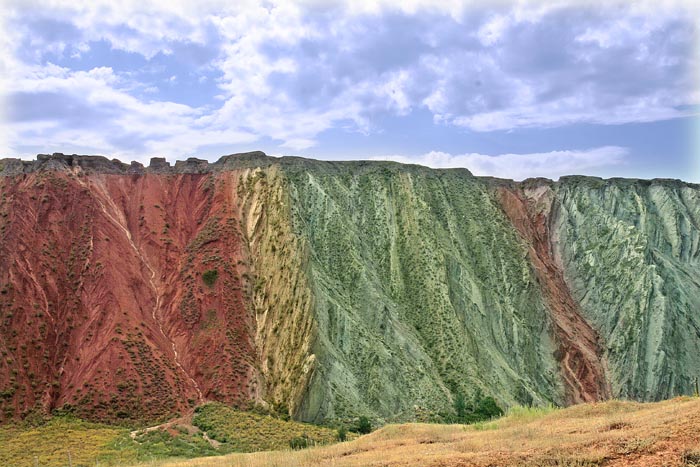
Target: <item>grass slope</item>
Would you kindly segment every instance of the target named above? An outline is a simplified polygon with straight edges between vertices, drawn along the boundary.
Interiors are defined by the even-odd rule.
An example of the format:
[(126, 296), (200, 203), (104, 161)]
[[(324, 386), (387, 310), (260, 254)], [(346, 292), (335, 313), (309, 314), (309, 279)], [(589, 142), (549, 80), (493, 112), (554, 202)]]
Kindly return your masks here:
[(314, 425), (282, 420), (271, 416), (236, 410), (219, 403), (210, 403), (198, 408), (193, 423), (206, 432), (210, 438), (220, 443), (222, 449), (240, 452), (249, 452), (285, 449), (290, 447), (290, 440), (304, 435), (317, 444), (330, 444), (337, 441), (337, 432), (331, 429)]
[(128, 429), (92, 423), (68, 417), (56, 417), (39, 426), (0, 426), (0, 466), (34, 467), (36, 458), (39, 466), (63, 466), (69, 463), (69, 452), (74, 466), (94, 465), (97, 459), (103, 465), (113, 462), (126, 461), (134, 461), (138, 459), (134, 452), (120, 449), (118, 440), (128, 438)]
[(129, 428), (90, 423), (70, 416), (56, 416), (36, 426), (25, 424), (0, 426), (0, 467), (35, 467), (35, 457), (40, 467), (63, 467), (69, 465), (69, 457), (74, 467), (117, 466), (138, 462), (152, 462), (156, 460), (170, 458), (189, 458), (207, 456), (219, 456), (234, 452), (249, 452), (289, 448), (291, 439), (305, 435), (316, 444), (329, 444), (337, 441), (337, 430), (289, 421), (284, 421), (269, 415), (235, 410), (219, 403), (210, 403), (200, 407), (191, 421), (186, 417), (157, 427), (135, 431), (133, 440)]
[(417, 424), (390, 425), (351, 442), (293, 452), (288, 451), (230, 455), (226, 457), (155, 463), (156, 467), (247, 467), (280, 466), (290, 467), (329, 466), (343, 467), (375, 465), (388, 466), (519, 466), (538, 467), (647, 466), (692, 467), (700, 464), (700, 398), (678, 398), (670, 401), (649, 404), (615, 401), (574, 406), (566, 409), (517, 409), (497, 421), (469, 426)]
[(4, 467), (35, 467), (35, 462), (42, 467), (63, 467), (69, 465), (69, 460), (74, 467), (89, 466), (114, 466), (141, 461), (177, 457), (186, 458), (217, 455), (233, 451), (216, 449), (202, 437), (201, 433), (176, 426), (166, 430), (155, 430), (138, 434), (133, 441), (127, 428), (92, 423), (70, 417), (55, 417), (40, 426), (17, 425), (0, 427), (0, 464)]

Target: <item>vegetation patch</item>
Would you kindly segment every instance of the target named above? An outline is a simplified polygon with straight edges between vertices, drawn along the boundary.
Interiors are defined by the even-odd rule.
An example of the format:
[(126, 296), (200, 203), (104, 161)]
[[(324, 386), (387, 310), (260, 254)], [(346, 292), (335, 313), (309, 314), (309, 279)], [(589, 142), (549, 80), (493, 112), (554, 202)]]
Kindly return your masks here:
[(211, 269), (213, 270), (208, 270), (203, 273), (202, 275), (202, 279), (207, 286), (212, 287), (215, 283), (218, 278), (219, 273), (217, 269)]
[(372, 431), (372, 427), (370, 422), (368, 418), (364, 416), (363, 416), (359, 418), (355, 431), (358, 433), (363, 434), (367, 434), (371, 432)]
[(189, 459), (199, 457), (224, 455), (234, 452), (248, 452), (279, 449), (301, 449), (313, 446), (329, 444), (346, 439), (354, 439), (356, 435), (340, 430), (283, 420), (272, 415), (235, 410), (219, 403), (210, 403), (197, 409), (194, 420), (195, 426), (169, 423), (155, 429), (143, 429), (133, 432), (129, 428), (85, 421), (71, 415), (61, 414), (46, 419), (32, 418), (33, 423), (26, 421), (16, 424), (0, 425), (0, 466), (33, 467), (37, 464), (42, 467), (89, 466), (116, 466), (172, 458)]
[(103, 465), (116, 465), (122, 462), (138, 460), (134, 452), (120, 447), (115, 443), (121, 438), (128, 437), (128, 429), (87, 422), (70, 417), (55, 417), (37, 426), (25, 424), (0, 426), (0, 465), (7, 466), (28, 467), (37, 464), (43, 467), (64, 466), (69, 465), (69, 460), (75, 466), (95, 465), (96, 461)]
[(468, 404), (465, 397), (460, 394), (456, 397), (455, 406), (458, 423), (473, 423), (496, 418), (502, 416), (504, 413), (502, 409), (497, 403), (493, 397), (489, 396), (484, 397), (479, 390)]
[(208, 437), (220, 443), (222, 448), (238, 452), (250, 452), (292, 448), (297, 449), (315, 445), (330, 444), (338, 441), (338, 432), (334, 429), (308, 424), (291, 421), (286, 421), (273, 416), (241, 411), (231, 408), (223, 404), (212, 402), (196, 408), (193, 424), (203, 431), (207, 433)]
[(0, 466), (33, 467), (37, 464), (42, 467), (64, 467), (70, 463), (74, 466), (118, 466), (127, 463), (169, 458), (188, 458), (226, 454), (231, 450), (214, 448), (196, 429), (192, 433), (184, 429), (161, 429), (137, 432), (133, 439), (128, 428), (89, 422), (70, 416), (61, 415), (53, 417), (34, 425), (25, 422), (20, 424), (0, 426)]
[[(190, 458), (225, 454), (231, 451), (223, 447), (214, 447), (210, 442), (206, 440), (201, 432), (197, 431), (191, 432), (187, 428), (159, 429), (137, 433), (133, 440), (130, 439), (129, 451), (135, 452), (135, 457), (140, 460), (146, 460), (176, 457), (177, 458)], [(122, 437), (113, 444), (118, 448), (126, 440)]]
[(700, 450), (688, 450), (683, 453), (681, 460), (683, 466), (688, 467), (700, 467)]

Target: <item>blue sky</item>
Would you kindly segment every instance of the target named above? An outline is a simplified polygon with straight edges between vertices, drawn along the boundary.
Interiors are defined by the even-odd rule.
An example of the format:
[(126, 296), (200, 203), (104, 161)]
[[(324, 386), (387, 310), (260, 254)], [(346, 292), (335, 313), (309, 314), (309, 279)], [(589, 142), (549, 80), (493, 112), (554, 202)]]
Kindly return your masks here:
[(0, 95), (3, 100), (0, 157), (31, 157), (40, 152), (88, 153), (144, 161), (155, 155), (174, 160), (193, 155), (214, 160), (224, 154), (259, 149), (273, 155), (298, 155), (322, 159), (388, 159), (440, 167), (466, 167), (478, 174), (520, 179), (533, 176), (557, 177), (568, 174), (639, 177), (668, 177), (700, 182), (700, 88), (699, 7), (694, 1), (506, 1), (482, 3), (471, 1), (330, 1), (198, 2), (127, 0), (121, 2), (5, 0), (0, 41)]

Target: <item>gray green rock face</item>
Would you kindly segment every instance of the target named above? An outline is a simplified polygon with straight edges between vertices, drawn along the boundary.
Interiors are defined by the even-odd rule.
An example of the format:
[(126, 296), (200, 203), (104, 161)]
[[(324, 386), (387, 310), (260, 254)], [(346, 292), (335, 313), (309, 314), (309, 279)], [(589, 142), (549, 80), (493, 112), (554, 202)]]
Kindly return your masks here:
[(603, 180), (571, 176), (562, 180), (555, 189), (559, 210), (552, 220), (556, 251), (565, 270), (568, 283), (585, 316), (599, 331), (604, 343), (613, 396), (643, 400), (655, 400), (691, 393), (694, 378), (700, 377), (700, 191), (697, 187), (674, 181)]
[[(316, 327), (313, 346), (314, 366), (303, 401), (295, 407), (298, 418), (317, 421), (360, 414), (387, 418), (412, 419), (424, 408), (430, 412), (450, 411), (455, 394), (481, 390), (504, 403), (568, 403), (567, 385), (590, 385), (591, 371), (578, 361), (562, 362), (566, 347), (579, 346), (599, 368), (596, 397), (619, 397), (650, 400), (690, 393), (693, 379), (700, 374), (700, 267), (698, 263), (700, 208), (699, 187), (674, 181), (601, 180), (581, 177), (564, 178), (558, 183), (542, 180), (517, 183), (475, 178), (465, 170), (437, 170), (386, 163), (333, 163), (287, 160), (280, 164), (289, 196), (292, 229), (308, 255), (305, 272), (313, 302), (310, 310)], [(541, 224), (542, 232), (526, 235), (504, 206), (503, 189), (520, 194), (535, 230)], [(592, 330), (595, 342), (576, 343), (577, 327), (562, 341), (560, 313), (579, 314), (577, 318)], [(562, 308), (552, 300), (566, 301), (564, 294), (574, 302)]]
[(363, 414), (379, 417), (414, 418), (417, 406), (432, 412), (451, 410), (453, 393), (471, 394), (478, 388), (508, 404), (558, 402), (563, 399), (548, 316), (523, 243), (503, 213), (488, 185), (465, 171), (439, 171), (395, 164), (320, 164), (284, 167), (288, 179), (294, 231), (308, 244), (309, 265), (308, 272), (318, 332), (314, 352), (318, 360), (304, 403), (297, 412), (300, 418), (313, 421)]

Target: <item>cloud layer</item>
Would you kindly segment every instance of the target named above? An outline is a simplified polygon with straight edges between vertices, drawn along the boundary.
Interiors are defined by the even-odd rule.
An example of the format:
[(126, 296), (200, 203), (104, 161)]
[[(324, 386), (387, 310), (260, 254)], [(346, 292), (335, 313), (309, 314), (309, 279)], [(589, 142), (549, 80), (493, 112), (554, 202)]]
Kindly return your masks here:
[[(695, 44), (698, 35), (691, 2), (649, 3), (503, 2), (489, 9), (454, 0), (434, 7), (434, 2), (314, 2), (218, 2), (90, 1), (62, 2), (8, 0), (2, 19), (8, 34), (0, 42), (5, 107), (2, 152), (23, 153), (34, 147), (71, 147), (86, 151), (145, 157), (158, 153), (177, 156), (196, 152), (207, 146), (270, 140), (292, 152), (312, 148), (324, 132), (331, 129), (368, 134), (380, 132), (382, 115), (405, 116), (418, 111), (431, 113), (435, 124), (473, 132), (555, 127), (584, 123), (603, 125), (664, 120), (693, 114), (700, 100), (696, 78), (699, 67)], [(575, 159), (579, 153), (569, 152), (555, 157)], [(490, 164), (471, 155), (471, 164)]]
[(544, 153), (488, 155), (478, 154), (464, 154), (454, 155), (447, 153), (434, 151), (415, 157), (408, 157), (399, 155), (374, 157), (375, 160), (392, 160), (404, 163), (413, 163), (435, 168), (451, 168), (466, 167), (476, 176), (489, 176), (519, 180), (536, 177), (544, 177), (556, 180), (560, 177), (566, 175), (586, 174), (593, 170), (624, 164), (628, 162), (628, 149), (614, 146), (609, 146), (579, 151), (555, 151)]

